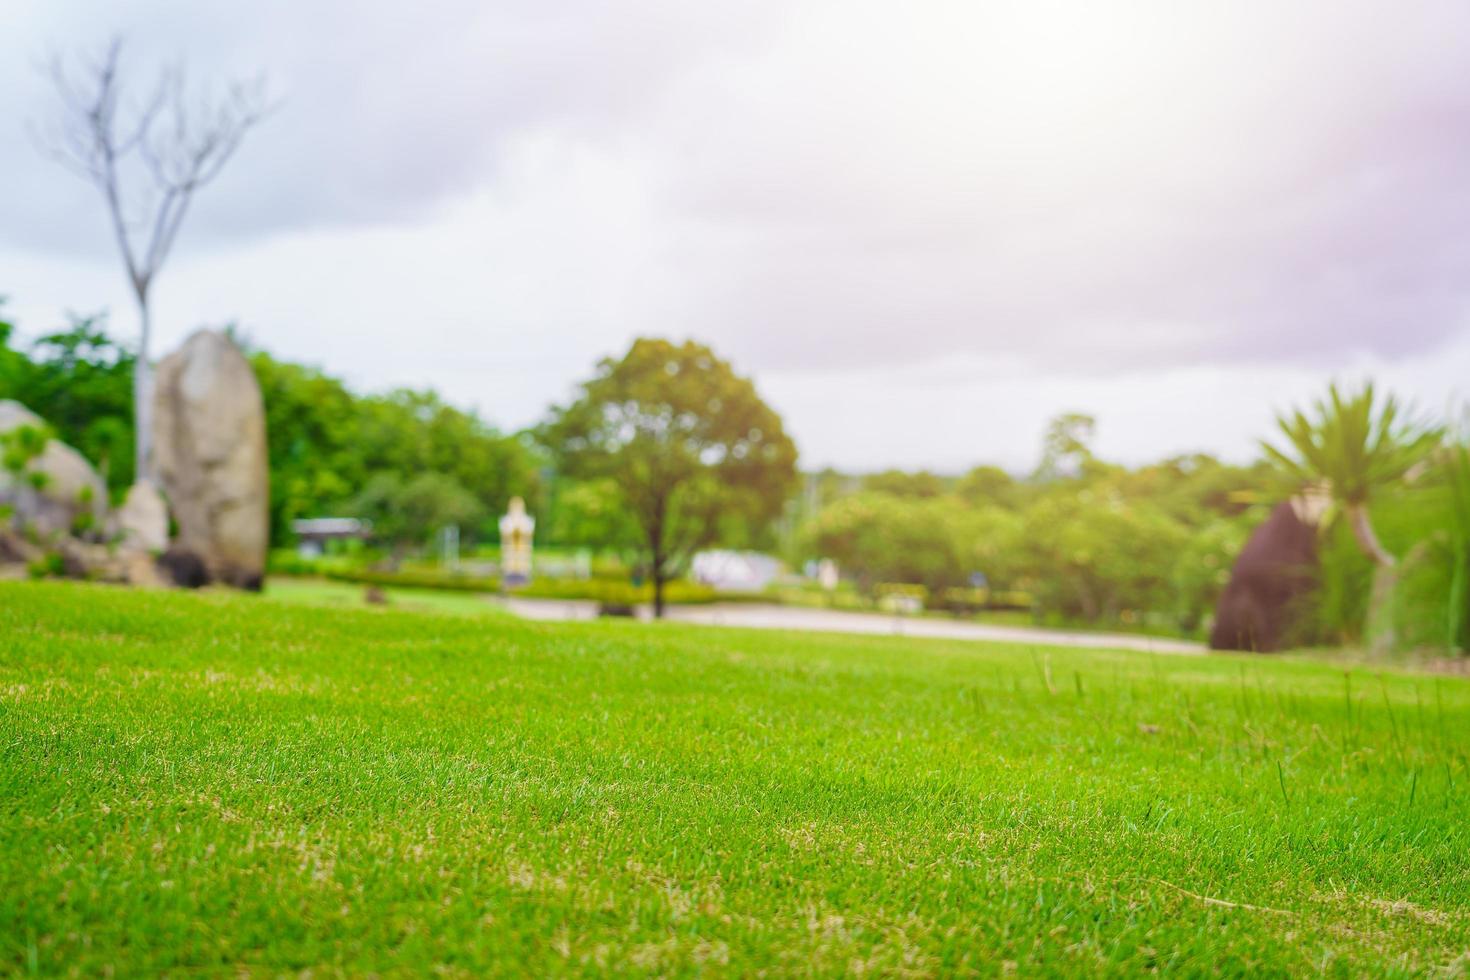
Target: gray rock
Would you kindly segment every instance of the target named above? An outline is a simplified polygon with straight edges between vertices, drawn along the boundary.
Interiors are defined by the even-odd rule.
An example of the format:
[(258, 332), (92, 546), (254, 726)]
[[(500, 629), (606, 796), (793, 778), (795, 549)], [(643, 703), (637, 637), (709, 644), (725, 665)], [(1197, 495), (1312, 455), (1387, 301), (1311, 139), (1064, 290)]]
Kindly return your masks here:
[(168, 510), (158, 489), (148, 480), (140, 480), (130, 488), (123, 503), (114, 513), (113, 526), (120, 544), (125, 550), (160, 553), (168, 546)]
[(177, 548), (199, 555), (212, 579), (245, 588), (259, 588), (263, 578), (268, 540), (268, 470), (264, 409), (258, 382), (247, 360), (225, 334), (201, 329), (188, 338), (179, 350), (160, 361), (155, 372), (154, 448), (156, 472), (178, 526)]
[[(13, 523), (44, 539), (76, 533), (101, 534), (107, 515), (107, 491), (105, 483), (88, 461), (74, 448), (53, 438), (48, 440), (40, 454), (26, 463), (24, 470), (17, 475), (0, 466), (0, 504), (13, 508)], [(27, 426), (44, 428), (45, 422), (16, 401), (0, 401), (0, 435)]]
[(71, 538), (64, 538), (59, 541), (53, 554), (59, 559), (59, 574), (69, 578), (146, 587), (165, 587), (172, 584), (164, 575), (154, 556), (145, 552), (121, 550), (104, 544), (84, 542)]
[(119, 553), (119, 565), (123, 580), (130, 585), (146, 588), (163, 588), (174, 584), (165, 574), (159, 563), (160, 559), (148, 553), (139, 551), (127, 551)]
[(0, 525), (0, 566), (11, 565), (27, 566), (43, 557), (44, 553), (41, 549), (4, 525)]

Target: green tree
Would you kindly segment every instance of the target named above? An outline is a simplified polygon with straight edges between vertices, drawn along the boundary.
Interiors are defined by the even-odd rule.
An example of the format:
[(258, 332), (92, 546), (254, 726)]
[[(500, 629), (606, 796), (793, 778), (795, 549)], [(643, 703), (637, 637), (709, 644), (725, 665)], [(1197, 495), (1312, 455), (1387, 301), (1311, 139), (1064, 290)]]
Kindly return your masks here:
[(58, 439), (69, 444), (94, 463), (112, 491), (117, 494), (133, 482), (132, 391), (133, 353), (111, 340), (102, 329), (103, 316), (72, 317), (67, 329), (43, 336), (32, 345), (28, 354), (9, 348), (8, 343), (13, 328), (7, 323), (0, 323), (0, 398), (15, 399), (48, 421)]
[(1391, 394), (1379, 401), (1371, 381), (1354, 394), (1344, 395), (1335, 384), (1330, 385), (1327, 398), (1316, 401), (1310, 414), (1299, 409), (1277, 419), (1287, 443), (1284, 449), (1262, 441), (1263, 451), (1298, 485), (1325, 484), (1348, 523), (1359, 548), (1375, 565), (1368, 617), (1373, 647), (1383, 651), (1394, 644), (1393, 599), (1400, 561), (1381, 544), (1370, 515), (1370, 505), (1377, 494), (1400, 481), (1431, 452), (1441, 439), (1442, 430), (1410, 417)]
[(1041, 462), (1038, 468), (1038, 476), (1046, 480), (1079, 477), (1095, 458), (1091, 447), (1096, 431), (1096, 421), (1093, 416), (1080, 413), (1065, 413), (1054, 418), (1049, 422), (1043, 437), (1043, 450)]
[(569, 481), (558, 489), (545, 532), (547, 540), (558, 545), (617, 551), (636, 545), (640, 531), (622, 500), (616, 483), (608, 478), (581, 481)]
[(272, 537), (278, 545), (290, 541), (292, 520), (329, 515), (364, 487), (374, 469), (374, 447), (361, 434), (359, 399), (338, 380), (309, 367), (280, 361), (263, 352), (255, 350), (249, 357), (262, 390), (266, 419), (267, 447), (270, 472), (270, 522)]
[(973, 506), (982, 506), (986, 505), (1012, 508), (1020, 504), (1023, 488), (1012, 475), (1000, 467), (991, 465), (981, 465), (972, 469), (958, 480), (955, 487), (956, 494)]
[(868, 588), (883, 582), (923, 585), (932, 595), (966, 584), (971, 573), (982, 570), (997, 587), (1009, 579), (1015, 529), (1012, 516), (996, 508), (974, 511), (955, 498), (903, 498), (891, 494), (866, 492), (836, 501), (807, 522), (803, 530), (804, 551), (812, 557), (831, 558)]
[(1113, 493), (1129, 500), (1147, 500), (1155, 503), (1181, 522), (1194, 527), (1203, 527), (1222, 517), (1236, 517), (1261, 500), (1260, 488), (1269, 484), (1271, 475), (1269, 464), (1242, 467), (1223, 463), (1205, 453), (1173, 457), (1132, 470), (1120, 468), (1095, 469), (1092, 487), (1100, 493)]
[(663, 615), (665, 583), (695, 551), (717, 540), (721, 525), (736, 516), (752, 524), (776, 519), (796, 481), (796, 449), (775, 413), (759, 396), (750, 380), (740, 377), (708, 348), (691, 341), (678, 346), (663, 339), (638, 339), (621, 360), (604, 359), (573, 404), (555, 409), (540, 433), (541, 442), (559, 459), (561, 471), (577, 479), (608, 479), (614, 481), (639, 528), (653, 586), (655, 615)]
[(385, 469), (405, 475), (435, 471), (451, 477), (481, 501), (485, 516), (481, 531), (488, 538), (498, 533), (494, 521), (514, 495), (530, 500), (538, 496), (539, 480), (529, 448), (518, 438), (500, 432), (474, 414), (449, 406), (434, 392), (402, 389), (362, 399), (359, 439), (370, 448), (368, 470)]
[(1219, 596), (1228, 583), (1234, 557), (1239, 553), (1247, 538), (1247, 527), (1241, 519), (1218, 518), (1203, 526), (1191, 529), (1186, 535), (1172, 568), (1171, 580), (1177, 625), (1187, 633), (1195, 633), (1218, 603)]
[(14, 323), (9, 320), (4, 311), (6, 297), (0, 296), (0, 396), (13, 397), (13, 392), (26, 383), (33, 368), (31, 363), (25, 355), (11, 347), (11, 343), (15, 328)]
[(441, 473), (426, 472), (405, 480), (397, 474), (384, 472), (374, 476), (348, 507), (355, 515), (372, 521), (374, 536), (391, 544), (395, 558), (399, 558), (410, 549), (425, 546), (437, 531), (449, 525), (472, 525), (483, 518), (484, 510), (479, 500), (451, 477)]
[(1445, 447), (1441, 466), (1448, 502), (1449, 521), (1445, 532), (1445, 548), (1450, 568), (1450, 576), (1447, 599), (1446, 634), (1448, 649), (1462, 651), (1470, 647), (1470, 443), (1462, 441)]
[(503, 511), (511, 495), (535, 498), (538, 480), (531, 452), (519, 439), (502, 434), (475, 416), (446, 404), (433, 392), (400, 390), (381, 395), (359, 396), (336, 379), (313, 368), (280, 361), (259, 350), (250, 356), (264, 396), (271, 475), (271, 516), (273, 535), (279, 544), (289, 537), (290, 522), (298, 517), (317, 516), (340, 509), (376, 475), (387, 473), (405, 481), (429, 472), (447, 475), (479, 500), (481, 516), (473, 530), (488, 538), (496, 534), (493, 517)]
[(1178, 556), (1189, 536), (1188, 530), (1152, 503), (1101, 497), (1087, 490), (1081, 493), (1053, 492), (1026, 510), (1021, 543), (1027, 590), (1033, 593), (1041, 610), (1092, 622), (1117, 620), (1125, 612), (1144, 612), (1172, 608), (1172, 574)]
[(946, 492), (946, 481), (941, 477), (928, 471), (907, 472), (895, 469), (891, 469), (863, 477), (862, 483), (863, 490), (872, 492), (885, 493), (898, 497), (921, 498), (931, 498), (940, 496)]
[(963, 551), (961, 556), (966, 558), (967, 572), (978, 571), (984, 574), (992, 590), (1015, 588), (1018, 584), (1021, 572), (1025, 524), (1015, 511), (999, 506), (990, 505), (971, 508), (961, 522)]

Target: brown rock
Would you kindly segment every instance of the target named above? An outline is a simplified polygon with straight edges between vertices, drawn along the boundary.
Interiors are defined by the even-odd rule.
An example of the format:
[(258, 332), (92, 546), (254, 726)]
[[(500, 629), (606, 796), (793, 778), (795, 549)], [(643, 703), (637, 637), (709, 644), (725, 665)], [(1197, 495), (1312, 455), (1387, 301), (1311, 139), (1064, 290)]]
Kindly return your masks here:
[(1233, 567), (1229, 582), (1219, 601), (1210, 640), (1211, 649), (1268, 652), (1279, 650), (1293, 639), (1302, 609), (1301, 604), (1316, 586), (1317, 560), (1317, 528), (1302, 520), (1292, 502), (1280, 503), (1267, 520), (1251, 535)]

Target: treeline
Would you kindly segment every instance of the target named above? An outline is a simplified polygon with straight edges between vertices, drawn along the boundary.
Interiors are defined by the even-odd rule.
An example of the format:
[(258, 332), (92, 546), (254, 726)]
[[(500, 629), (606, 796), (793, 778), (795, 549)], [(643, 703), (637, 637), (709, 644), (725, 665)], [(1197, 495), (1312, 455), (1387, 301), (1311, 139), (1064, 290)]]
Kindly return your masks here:
[[(1319, 402), (1317, 416), (1284, 419), (1284, 452), (1243, 466), (1196, 454), (1131, 468), (1101, 460), (1093, 450), (1094, 422), (1085, 415), (1062, 415), (1048, 427), (1035, 471), (1020, 476), (986, 465), (956, 477), (925, 472), (795, 473), (795, 447), (750, 383), (701, 345), (639, 340), (624, 358), (602, 361), (573, 404), (550, 410), (546, 423), (527, 433), (507, 434), (425, 390), (361, 395), (324, 372), (247, 348), (265, 396), (271, 477), (271, 525), (276, 544), (290, 544), (292, 519), (315, 516), (366, 516), (394, 557), (426, 549), (441, 526), (456, 524), (467, 547), (497, 541), (496, 521), (512, 495), (523, 496), (538, 520), (538, 541), (624, 558), (618, 566), (634, 576), (677, 577), (696, 548), (718, 545), (776, 551), (796, 568), (821, 558), (836, 560), (852, 594), (869, 599), (900, 586), (920, 595), (928, 607), (967, 611), (986, 606), (1025, 609), (1038, 620), (1201, 634), (1245, 540), (1273, 506), (1311, 483), (1331, 487), (1335, 502), (1320, 532), (1317, 588), (1296, 617), (1295, 643), (1358, 644), (1372, 621), (1391, 624), (1395, 646), (1464, 650), (1470, 643), (1470, 455), (1464, 435), (1443, 424), (1405, 423), (1391, 399), (1374, 403), (1372, 390)], [(89, 318), (20, 348), (11, 325), (0, 320), (0, 396), (22, 401), (95, 463), (116, 495), (133, 481), (132, 354)]]
[(0, 307), (0, 398), (16, 400), (47, 421), (60, 439), (76, 448), (95, 465), (112, 492), (120, 494), (134, 481), (133, 353), (127, 348), (115, 343), (100, 329), (99, 318), (74, 318), (67, 329), (42, 336), (26, 350), (18, 349), (14, 328)]
[[(417, 547), (445, 522), (463, 525), (467, 538), (495, 539), (494, 521), (514, 494), (535, 498), (540, 489), (537, 456), (524, 440), (498, 431), (474, 415), (445, 404), (433, 391), (396, 390), (386, 394), (360, 395), (316, 368), (281, 361), (235, 337), (247, 351), (261, 385), (267, 418), (272, 536), (277, 544), (289, 543), (294, 518), (348, 514), (372, 517), (384, 538), (400, 547)], [(17, 400), (48, 421), (58, 437), (91, 459), (116, 496), (133, 483), (133, 352), (107, 335), (100, 318), (75, 318), (66, 329), (43, 336), (23, 349), (16, 339), (13, 325), (0, 316), (0, 397)]]
[(882, 583), (915, 583), (924, 587), (928, 605), (959, 609), (988, 604), (1027, 607), (1041, 620), (1134, 626), (1189, 633), (1198, 632), (1225, 582), (1234, 556), (1269, 501), (1270, 469), (1264, 464), (1237, 467), (1205, 455), (1184, 456), (1133, 469), (1101, 461), (1091, 449), (1092, 419), (1072, 414), (1052, 422), (1037, 471), (1021, 478), (987, 465), (959, 477), (891, 471), (855, 478), (829, 472), (811, 475), (794, 546), (799, 555), (831, 557), (857, 576), (860, 588), (875, 589)]
[(468, 540), (496, 540), (495, 522), (513, 495), (536, 501), (540, 490), (537, 456), (526, 440), (500, 432), (475, 415), (445, 404), (435, 392), (401, 389), (378, 395), (360, 395), (316, 368), (282, 361), (255, 349), (249, 355), (260, 383), (265, 404), (270, 463), (273, 536), (286, 541), (292, 519), (345, 513), (373, 519), (376, 534), (401, 550), (419, 547), (442, 525), (458, 524)]
[(993, 467), (980, 467), (961, 477), (891, 471), (864, 476), (826, 472), (808, 475), (788, 552), (793, 559), (834, 558), (870, 593), (891, 582), (920, 584), (930, 607), (972, 608), (978, 603), (1025, 606), (1038, 621), (1137, 627), (1201, 636), (1241, 547), (1274, 505), (1313, 484), (1333, 499), (1319, 530), (1315, 586), (1292, 611), (1291, 645), (1371, 646), (1458, 651), (1470, 649), (1470, 441), (1453, 427), (1411, 416), (1391, 398), (1377, 398), (1370, 385), (1350, 397), (1333, 389), (1311, 416), (1289, 416), (1275, 440), (1283, 450), (1244, 467), (1196, 454), (1130, 469), (1098, 459), (1091, 449), (1092, 419), (1071, 414), (1051, 424), (1037, 471), (1019, 478)]

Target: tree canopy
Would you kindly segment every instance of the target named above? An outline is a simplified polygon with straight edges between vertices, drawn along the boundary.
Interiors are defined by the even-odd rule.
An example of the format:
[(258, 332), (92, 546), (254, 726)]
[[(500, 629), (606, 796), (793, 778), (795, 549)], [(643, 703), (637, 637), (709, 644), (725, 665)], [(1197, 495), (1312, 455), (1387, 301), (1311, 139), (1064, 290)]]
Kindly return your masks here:
[(112, 340), (105, 332), (105, 316), (73, 317), (65, 329), (43, 335), (26, 352), (12, 347), (14, 328), (0, 313), (0, 398), (15, 399), (46, 420), (58, 438), (77, 449), (95, 464), (114, 495), (122, 492), (134, 480), (132, 371), (135, 357), (130, 349)]
[(1383, 650), (1394, 644), (1393, 595), (1398, 575), (1398, 557), (1382, 544), (1371, 518), (1368, 506), (1373, 498), (1406, 477), (1439, 444), (1444, 430), (1416, 420), (1392, 395), (1379, 399), (1371, 382), (1354, 393), (1344, 394), (1335, 383), (1329, 386), (1327, 397), (1316, 402), (1311, 415), (1299, 409), (1279, 418), (1277, 424), (1288, 440), (1285, 450), (1263, 441), (1263, 452), (1298, 484), (1321, 483), (1344, 511), (1358, 546), (1376, 566), (1369, 614), (1375, 646)]
[(479, 499), (447, 474), (429, 471), (407, 478), (393, 471), (382, 471), (375, 474), (357, 496), (345, 508), (372, 522), (374, 536), (393, 545), (395, 554), (425, 545), (439, 529), (449, 526), (473, 525), (485, 518), (485, 508)]
[(555, 410), (540, 432), (541, 441), (557, 459), (562, 471), (578, 479), (608, 479), (614, 482), (641, 532), (643, 549), (654, 586), (656, 614), (662, 612), (663, 583), (693, 552), (716, 541), (727, 522), (770, 520), (780, 513), (795, 483), (796, 449), (775, 412), (758, 396), (755, 387), (705, 346), (691, 341), (678, 345), (662, 339), (638, 339), (622, 359), (604, 359), (575, 402)]
[[(279, 545), (290, 540), (292, 519), (346, 512), (376, 475), (387, 474), (403, 485), (426, 473), (442, 474), (473, 497), (477, 504), (465, 532), (494, 538), (493, 518), (515, 494), (535, 500), (541, 485), (533, 449), (517, 437), (500, 433), (475, 415), (446, 404), (434, 392), (403, 390), (362, 396), (318, 369), (277, 359), (261, 350), (248, 353), (264, 398), (270, 471), (270, 515), (272, 540)], [(43, 335), (23, 350), (15, 345), (14, 326), (0, 317), (0, 396), (21, 402), (49, 423), (58, 438), (74, 447), (95, 464), (117, 498), (134, 480), (133, 350), (108, 336), (103, 317), (72, 318), (66, 329)]]
[(470, 495), (478, 506), (447, 523), (463, 523), (467, 532), (493, 539), (492, 518), (503, 511), (511, 496), (535, 497), (540, 482), (531, 450), (516, 437), (500, 433), (476, 416), (449, 405), (432, 392), (401, 389), (384, 394), (355, 395), (338, 380), (310, 367), (280, 361), (259, 350), (250, 355), (264, 396), (271, 475), (272, 534), (284, 541), (292, 519), (348, 510), (375, 476), (388, 473), (400, 487), (427, 473), (440, 474)]

